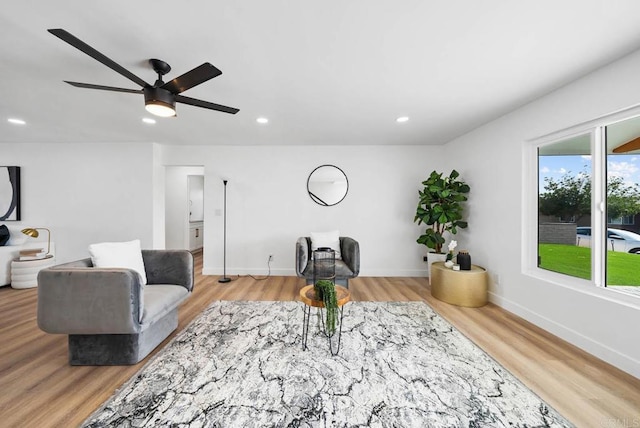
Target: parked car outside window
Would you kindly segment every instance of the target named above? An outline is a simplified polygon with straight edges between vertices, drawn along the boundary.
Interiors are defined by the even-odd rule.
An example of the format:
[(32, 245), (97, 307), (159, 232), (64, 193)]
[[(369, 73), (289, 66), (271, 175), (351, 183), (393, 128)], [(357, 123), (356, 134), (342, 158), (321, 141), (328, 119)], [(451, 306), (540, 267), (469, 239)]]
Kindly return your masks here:
[[(618, 229), (607, 229), (607, 250), (619, 252), (624, 252), (636, 254), (640, 254), (640, 235), (629, 231)], [(577, 227), (576, 245), (584, 247), (591, 247), (591, 227)]]

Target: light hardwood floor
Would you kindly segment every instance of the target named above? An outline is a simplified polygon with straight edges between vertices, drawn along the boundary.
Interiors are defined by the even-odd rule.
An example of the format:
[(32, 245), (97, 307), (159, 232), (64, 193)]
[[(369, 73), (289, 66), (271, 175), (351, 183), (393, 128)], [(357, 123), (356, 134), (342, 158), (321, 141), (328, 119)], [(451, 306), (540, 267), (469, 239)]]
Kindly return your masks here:
[[(427, 278), (377, 278), (363, 277), (350, 281), (352, 300), (401, 301), (425, 301), (547, 402), (579, 427), (640, 427), (640, 380), (617, 369), (492, 304), (479, 308), (462, 308), (446, 304), (430, 297)], [(149, 358), (134, 366), (104, 367), (72, 367), (68, 365), (66, 336), (41, 333), (36, 324), (37, 289), (16, 290), (4, 286), (0, 291), (0, 427), (76, 427), (107, 399), (127, 380), (136, 373)], [(257, 281), (249, 277), (234, 277), (232, 282), (223, 285), (217, 282), (218, 277), (197, 275), (194, 293), (180, 308), (178, 332), (215, 300), (296, 300), (304, 281), (294, 277), (271, 277), (263, 281)], [(202, 260), (198, 255), (196, 259), (196, 271), (201, 272)], [(165, 345), (174, 332), (152, 355)]]

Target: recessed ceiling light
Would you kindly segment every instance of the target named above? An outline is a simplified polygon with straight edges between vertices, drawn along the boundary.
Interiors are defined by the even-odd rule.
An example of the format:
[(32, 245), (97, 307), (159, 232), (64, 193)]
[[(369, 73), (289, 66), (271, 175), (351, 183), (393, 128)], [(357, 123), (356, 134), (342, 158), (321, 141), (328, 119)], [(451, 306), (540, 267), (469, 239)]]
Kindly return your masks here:
[(409, 119), (409, 117), (405, 116), (401, 116), (403, 117), (398, 117), (396, 120), (396, 122), (401, 123), (407, 122)]
[(262, 124), (267, 124), (269, 122), (268, 118), (262, 117), (260, 117), (256, 119), (256, 122)]
[(149, 124), (156, 124), (156, 120), (153, 120), (155, 119), (145, 117), (145, 118), (142, 119), (143, 122)]
[(25, 125), (26, 123), (24, 120), (15, 118), (9, 118), (8, 121), (10, 123), (18, 125)]

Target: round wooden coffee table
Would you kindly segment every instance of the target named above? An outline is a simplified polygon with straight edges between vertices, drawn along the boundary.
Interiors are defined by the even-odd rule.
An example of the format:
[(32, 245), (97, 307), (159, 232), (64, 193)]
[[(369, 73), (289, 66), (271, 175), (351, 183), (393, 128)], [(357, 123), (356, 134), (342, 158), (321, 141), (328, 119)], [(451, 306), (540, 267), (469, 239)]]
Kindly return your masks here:
[(300, 300), (304, 303), (303, 312), (303, 323), (302, 344), (303, 350), (307, 350), (307, 341), (309, 329), (310, 312), (313, 306), (319, 309), (323, 327), (323, 332), (328, 339), (330, 351), (333, 356), (337, 355), (340, 349), (342, 325), (344, 305), (350, 301), (350, 291), (341, 286), (335, 286), (337, 302), (340, 312), (340, 317), (337, 341), (337, 345), (335, 353), (333, 349), (332, 338), (335, 334), (335, 332), (328, 334), (324, 322), (324, 302), (315, 294), (314, 285), (307, 285), (300, 290)]

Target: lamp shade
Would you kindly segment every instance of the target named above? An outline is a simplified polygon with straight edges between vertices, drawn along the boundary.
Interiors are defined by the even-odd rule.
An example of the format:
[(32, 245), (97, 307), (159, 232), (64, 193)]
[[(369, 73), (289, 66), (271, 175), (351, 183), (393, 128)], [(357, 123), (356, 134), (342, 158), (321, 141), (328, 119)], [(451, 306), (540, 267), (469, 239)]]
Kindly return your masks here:
[(39, 237), (39, 233), (37, 229), (33, 228), (26, 228), (21, 230), (21, 232), (26, 235), (34, 238), (38, 238)]
[(166, 89), (160, 88), (149, 87), (144, 89), (145, 105), (146, 110), (152, 114), (162, 117), (171, 117), (176, 115), (175, 106), (175, 95)]

